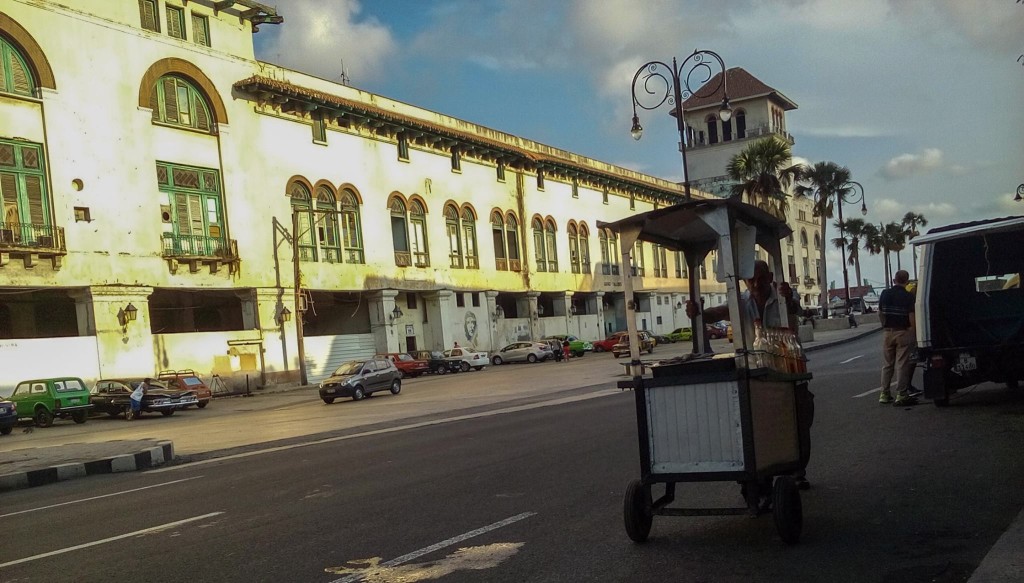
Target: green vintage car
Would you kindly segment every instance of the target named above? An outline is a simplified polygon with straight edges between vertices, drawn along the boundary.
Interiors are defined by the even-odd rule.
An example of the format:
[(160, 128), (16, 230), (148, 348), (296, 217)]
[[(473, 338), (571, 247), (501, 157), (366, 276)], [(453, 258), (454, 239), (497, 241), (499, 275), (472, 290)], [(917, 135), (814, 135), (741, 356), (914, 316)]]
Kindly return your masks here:
[(86, 422), (91, 408), (89, 391), (82, 379), (71, 377), (40, 379), (19, 382), (10, 398), (15, 405), (19, 419), (31, 418), (38, 427), (51, 427), (55, 416), (63, 419), (71, 418), (78, 424)]
[(687, 341), (692, 339), (692, 329), (687, 327), (688, 328), (678, 328), (674, 330), (670, 333), (666, 335), (670, 338), (672, 342)]
[(587, 352), (593, 351), (594, 347), (592, 343), (580, 339), (573, 335), (555, 335), (542, 339), (542, 341), (549, 340), (556, 340), (561, 343), (568, 339), (570, 346), (570, 352), (572, 356), (581, 357)]

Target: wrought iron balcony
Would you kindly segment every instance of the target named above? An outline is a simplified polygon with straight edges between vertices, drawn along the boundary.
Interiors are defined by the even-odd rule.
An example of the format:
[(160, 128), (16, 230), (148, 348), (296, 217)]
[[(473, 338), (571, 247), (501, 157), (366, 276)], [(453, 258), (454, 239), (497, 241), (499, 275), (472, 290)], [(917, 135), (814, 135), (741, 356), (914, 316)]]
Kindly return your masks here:
[(163, 233), (163, 256), (171, 258), (228, 259), (234, 258), (231, 246), (225, 238), (202, 235), (182, 235), (171, 233)]
[(13, 251), (29, 251), (42, 254), (49, 253), (66, 253), (66, 249), (63, 228), (40, 224), (20, 223), (0, 223), (0, 249), (6, 252)]

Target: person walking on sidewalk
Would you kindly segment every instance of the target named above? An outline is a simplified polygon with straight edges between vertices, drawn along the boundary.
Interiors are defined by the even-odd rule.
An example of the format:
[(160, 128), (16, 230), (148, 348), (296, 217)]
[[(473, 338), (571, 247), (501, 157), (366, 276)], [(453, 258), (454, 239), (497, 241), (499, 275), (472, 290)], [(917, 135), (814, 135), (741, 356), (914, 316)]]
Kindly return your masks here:
[[(881, 292), (879, 300), (879, 317), (883, 330), (883, 367), (881, 373), (881, 392), (879, 400), (881, 404), (893, 404), (897, 406), (914, 405), (918, 400), (908, 392), (914, 367), (910, 357), (916, 343), (914, 304), (914, 296), (905, 289), (910, 276), (906, 270), (900, 270), (894, 275), (893, 286)], [(894, 400), (890, 387), (895, 374), (896, 394)]]

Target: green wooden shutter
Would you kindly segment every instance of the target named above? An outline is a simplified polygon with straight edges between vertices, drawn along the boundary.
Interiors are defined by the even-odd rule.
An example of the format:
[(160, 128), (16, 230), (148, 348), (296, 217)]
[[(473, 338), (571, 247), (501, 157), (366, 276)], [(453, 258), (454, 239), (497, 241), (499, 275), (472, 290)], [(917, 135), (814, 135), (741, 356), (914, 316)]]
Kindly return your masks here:
[(210, 46), (208, 26), (208, 19), (205, 17), (197, 15), (193, 13), (192, 17), (194, 41), (198, 44), (206, 46)]
[(152, 119), (155, 121), (160, 121), (160, 114), (159, 99), (158, 90), (156, 85), (154, 85), (151, 92), (150, 99), (150, 107), (152, 110)]
[(168, 29), (167, 34), (171, 37), (181, 39), (185, 38), (182, 19), (182, 10), (170, 6), (166, 6), (167, 25)]
[[(20, 222), (17, 216), (17, 175), (9, 173), (0, 173), (0, 202), (3, 213), (0, 217), (0, 222)], [(9, 209), (15, 209), (14, 216), (8, 216)]]
[(12, 89), (14, 93), (31, 94), (33, 88), (28, 73), (23, 64), (14, 51), (9, 51), (9, 66), (11, 74), (12, 84)]
[(178, 123), (179, 119), (177, 102), (176, 81), (172, 78), (165, 78), (162, 80), (164, 97), (165, 115), (164, 120), (168, 122)]
[(195, 111), (196, 125), (197, 128), (204, 131), (210, 131), (211, 127), (210, 122), (209, 115), (204, 103), (198, 95), (193, 96), (195, 103), (193, 110)]
[(205, 235), (205, 231), (203, 219), (203, 210), (201, 198), (197, 196), (189, 196), (188, 199), (189, 211), (191, 222), (191, 234), (200, 236)]
[(30, 224), (41, 226), (48, 224), (45, 216), (44, 195), (40, 176), (29, 175), (25, 176), (26, 192), (26, 198), (28, 205)]
[(175, 205), (175, 221), (179, 235), (183, 236), (191, 234), (191, 223), (188, 212), (189, 197), (185, 194), (178, 193), (174, 195)]

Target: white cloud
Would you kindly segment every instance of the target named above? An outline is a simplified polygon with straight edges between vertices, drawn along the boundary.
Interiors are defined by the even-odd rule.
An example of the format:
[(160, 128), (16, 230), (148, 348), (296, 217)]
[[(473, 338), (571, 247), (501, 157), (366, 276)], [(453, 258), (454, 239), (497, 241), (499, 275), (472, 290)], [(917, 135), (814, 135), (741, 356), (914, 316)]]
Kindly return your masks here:
[(911, 176), (930, 172), (941, 167), (944, 163), (942, 151), (936, 148), (927, 148), (920, 154), (902, 154), (889, 160), (879, 172), (884, 179), (891, 180), (897, 180), (907, 178)]
[(833, 126), (811, 127), (804, 129), (797, 130), (800, 134), (805, 134), (816, 137), (835, 138), (874, 138), (887, 137), (891, 135), (891, 131), (867, 126), (851, 125), (844, 125), (842, 126)]
[(274, 63), (331, 80), (338, 80), (344, 67), (345, 73), (357, 84), (363, 84), (383, 74), (385, 64), (398, 50), (390, 29), (374, 18), (360, 19), (361, 6), (359, 0), (290, 0), (285, 11), (286, 23), (276, 31), (278, 36), (260, 50), (260, 57)]
[(949, 219), (963, 212), (952, 204), (947, 202), (908, 203), (889, 198), (882, 198), (872, 201), (869, 208), (872, 222), (899, 222), (907, 212), (913, 212), (923, 215), (932, 225), (943, 224)]

